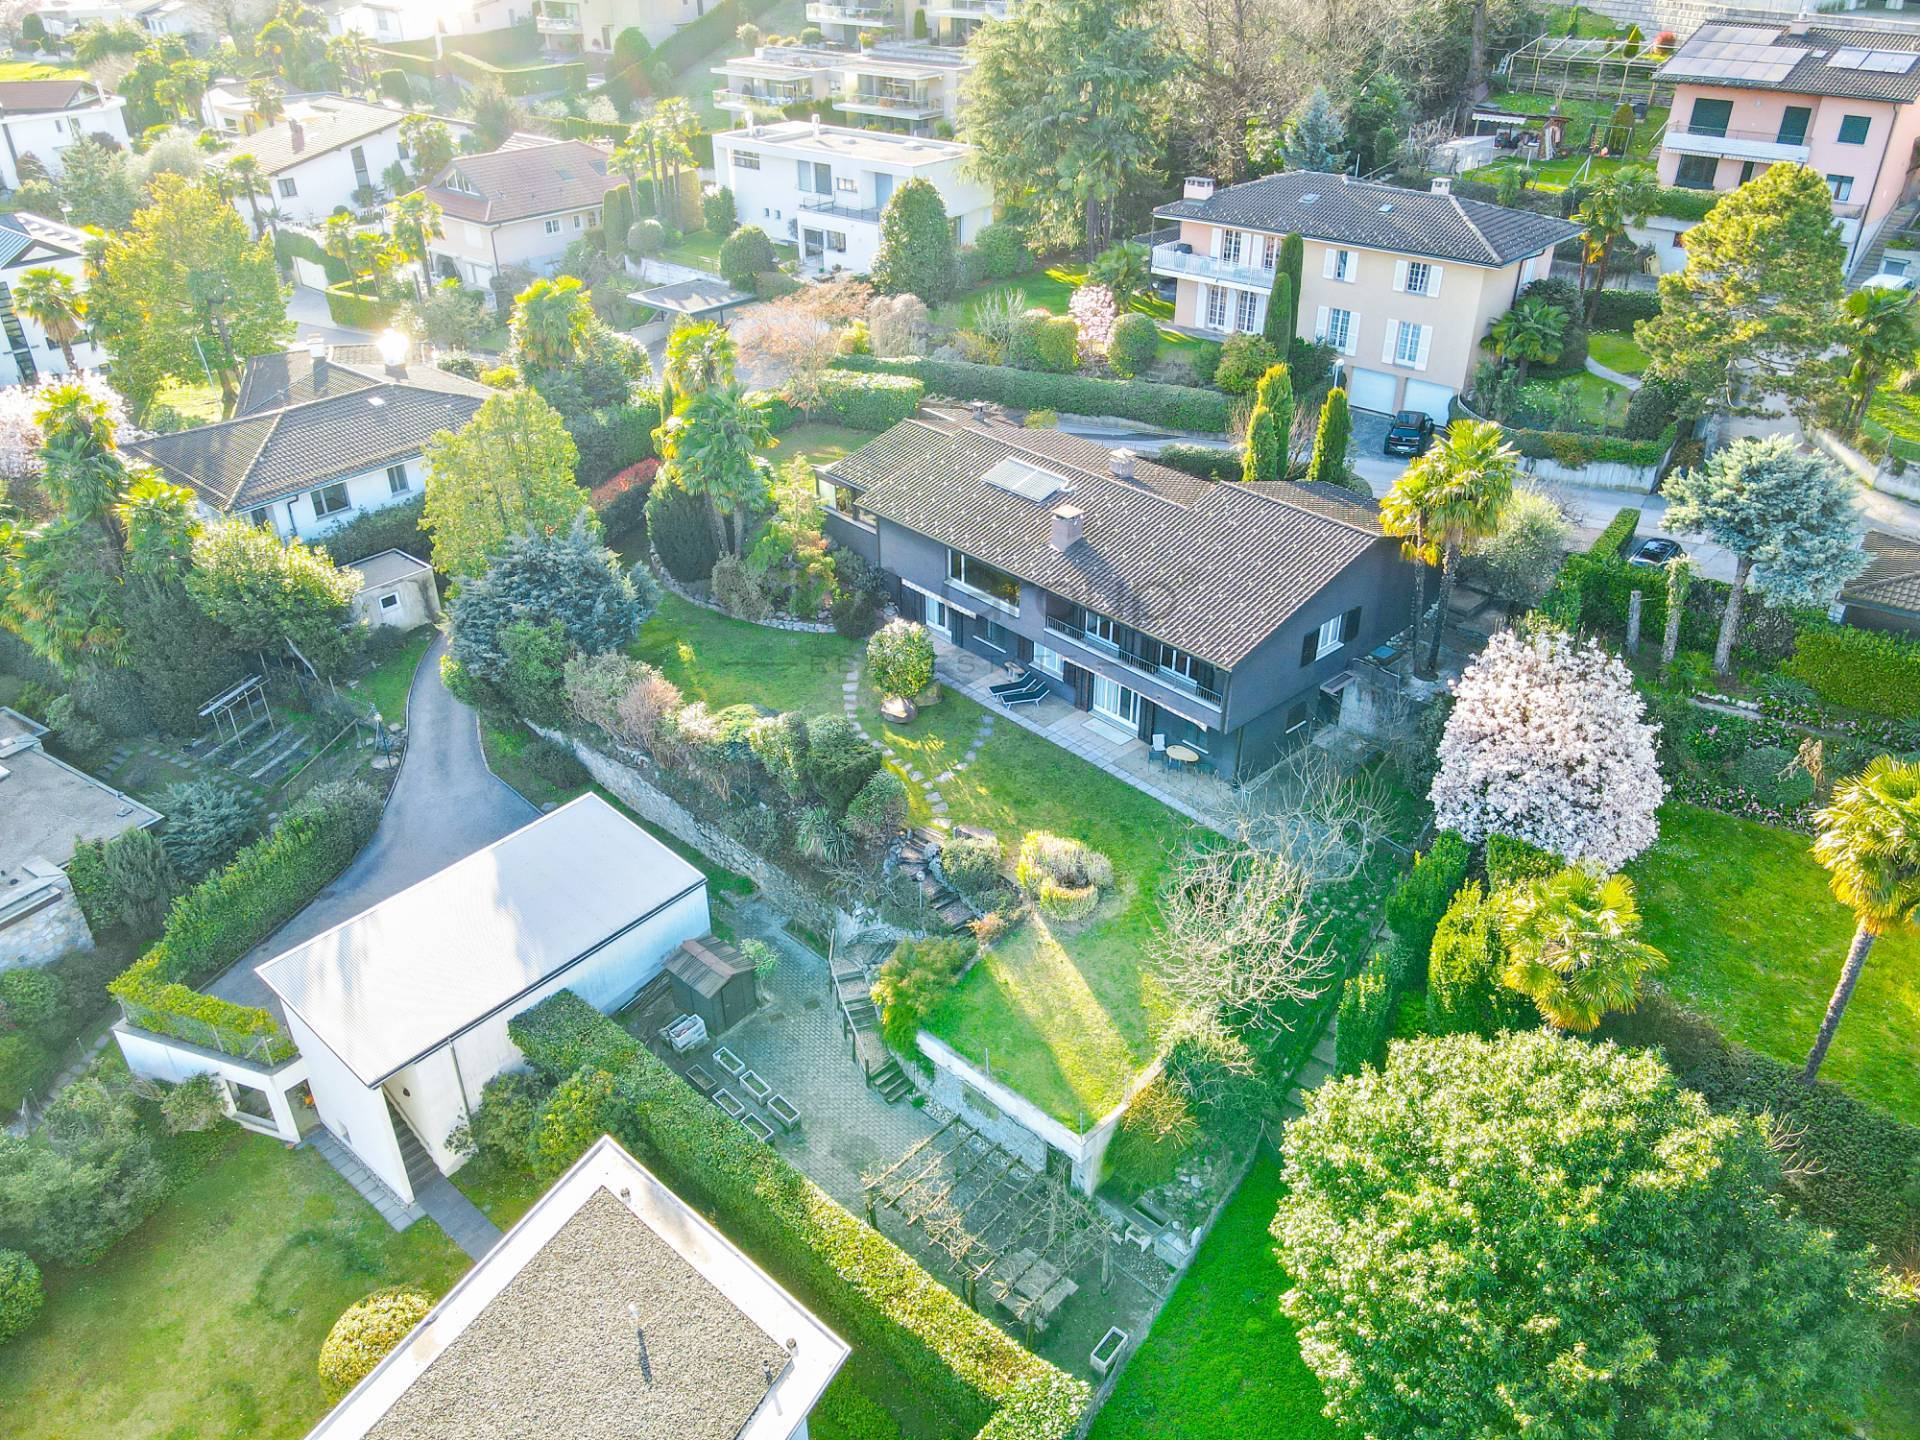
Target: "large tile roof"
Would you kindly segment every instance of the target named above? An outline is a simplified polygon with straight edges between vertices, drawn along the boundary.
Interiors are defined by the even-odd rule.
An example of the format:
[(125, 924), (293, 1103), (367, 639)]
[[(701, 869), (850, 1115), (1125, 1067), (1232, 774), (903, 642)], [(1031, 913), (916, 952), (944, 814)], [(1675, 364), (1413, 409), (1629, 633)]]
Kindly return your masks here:
[[(332, 94), (312, 94), (285, 100), (286, 119), (234, 141), (233, 154), (252, 154), (262, 172), (271, 175), (396, 126), (405, 118), (405, 113), (395, 108), (359, 101)], [(295, 123), (299, 125), (299, 144), (295, 146)]]
[[(1375, 513), (1366, 502), (1335, 500), (1320, 487), (1205, 482), (1148, 461), (1135, 460), (1130, 481), (1110, 474), (1106, 448), (1070, 437), (931, 413), (901, 423), (826, 469), (858, 490), (867, 510), (1229, 670), (1352, 563), (1383, 542)], [(1036, 504), (983, 478), (1010, 457), (1051, 472), (1064, 482), (1061, 491)], [(1052, 511), (1063, 501), (1083, 511), (1084, 539), (1063, 552), (1052, 547)]]
[(1863, 538), (1863, 548), (1870, 558), (1867, 569), (1842, 589), (1842, 603), (1920, 615), (1920, 541), (1883, 531), (1869, 530)]
[(1207, 199), (1184, 199), (1157, 208), (1156, 216), (1281, 233), (1296, 233), (1315, 240), (1497, 268), (1536, 254), (1580, 233), (1573, 222), (1446, 194), (1351, 180), (1343, 175), (1291, 171), (1220, 189)]
[(0, 82), (0, 113), (28, 113), (64, 110), (95, 103), (103, 98), (98, 86), (84, 75), (46, 79)]
[(626, 182), (609, 170), (609, 152), (578, 140), (543, 141), (530, 137), (516, 137), (505, 146), (492, 152), (456, 157), (424, 191), (449, 217), (481, 223), (493, 224), (600, 205), (606, 193)]
[(308, 490), (326, 481), (418, 455), (431, 435), (466, 424), (491, 392), (487, 387), (426, 365), (411, 364), (399, 375), (326, 362), (318, 388), (314, 382), (310, 357), (299, 351), (300, 359), (285, 359), (293, 373), (288, 401), (246, 412), (244, 402), (250, 392), (255, 406), (267, 405), (282, 356), (256, 371), (250, 364), (241, 413), (231, 420), (127, 443), (128, 455), (157, 469), (170, 481), (189, 486), (208, 504), (224, 512), (247, 509)]

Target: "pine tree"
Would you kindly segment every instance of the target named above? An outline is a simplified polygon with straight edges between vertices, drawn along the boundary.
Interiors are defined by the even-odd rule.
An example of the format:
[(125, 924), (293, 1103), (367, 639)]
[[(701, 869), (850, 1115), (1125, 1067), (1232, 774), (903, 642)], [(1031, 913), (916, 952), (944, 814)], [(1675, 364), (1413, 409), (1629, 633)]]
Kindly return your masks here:
[(1329, 392), (1319, 415), (1313, 454), (1306, 477), (1306, 481), (1346, 485), (1351, 427), (1347, 393), (1343, 387), (1335, 387)]
[(1346, 168), (1349, 156), (1345, 149), (1345, 130), (1325, 87), (1317, 87), (1289, 116), (1281, 141), (1280, 152), (1285, 168), (1290, 171), (1302, 170), (1334, 173)]
[(1269, 368), (1257, 383), (1255, 407), (1250, 418), (1242, 478), (1248, 482), (1269, 482), (1285, 479), (1289, 461), (1289, 446), (1295, 406), (1295, 400), (1290, 373), (1284, 363)]

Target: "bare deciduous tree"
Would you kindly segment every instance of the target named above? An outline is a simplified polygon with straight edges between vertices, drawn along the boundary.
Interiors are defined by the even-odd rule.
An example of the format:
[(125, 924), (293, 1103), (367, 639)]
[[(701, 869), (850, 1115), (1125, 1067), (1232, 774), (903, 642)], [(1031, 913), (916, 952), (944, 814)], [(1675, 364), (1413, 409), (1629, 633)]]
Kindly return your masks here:
[(830, 322), (811, 312), (807, 305), (794, 303), (808, 292), (803, 291), (780, 301), (755, 308), (742, 317), (732, 328), (740, 359), (752, 383), (761, 388), (782, 388), (793, 403), (809, 416), (820, 398), (824, 374), (838, 354), (838, 339)]

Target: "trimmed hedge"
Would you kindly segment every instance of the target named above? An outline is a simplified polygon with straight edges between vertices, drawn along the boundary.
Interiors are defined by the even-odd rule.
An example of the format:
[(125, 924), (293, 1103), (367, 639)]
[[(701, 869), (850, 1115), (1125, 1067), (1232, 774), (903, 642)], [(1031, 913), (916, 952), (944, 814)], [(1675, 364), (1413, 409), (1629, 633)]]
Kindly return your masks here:
[(364, 512), (328, 531), (315, 542), (317, 548), (324, 548), (337, 565), (347, 565), (372, 555), (395, 549), (404, 551), (422, 559), (431, 559), (431, 537), (419, 527), (424, 511), (424, 494)]
[(358, 853), (377, 826), (381, 811), (376, 797), (362, 786), (340, 787), (329, 798), (291, 810), (269, 834), (240, 851), (231, 864), (176, 900), (158, 942), (106, 988), (129, 1007), (141, 1028), (205, 1044), (208, 1027), (238, 1037), (267, 1037), (266, 1053), (276, 1063), (296, 1053), (276, 1020), (264, 1009), (242, 1006), (194, 990), (270, 935), (314, 898)]
[(1345, 982), (1340, 1001), (1336, 1031), (1336, 1075), (1354, 1075), (1366, 1068), (1378, 1066), (1384, 1058), (1400, 998), (1406, 989), (1410, 967), (1407, 950), (1400, 944), (1393, 943), (1375, 952), (1365, 966)]
[(1660, 312), (1660, 299), (1656, 290), (1601, 290), (1594, 302), (1594, 330), (1631, 332), (1635, 322), (1655, 317)]
[(720, 1228), (766, 1265), (854, 1346), (870, 1348), (897, 1367), (921, 1399), (955, 1427), (977, 1432), (979, 1440), (1064, 1440), (1073, 1434), (1090, 1395), (1087, 1385), (1034, 1356), (966, 1305), (893, 1243), (835, 1202), (779, 1154), (742, 1131), (610, 1019), (565, 990), (511, 1020), (508, 1034), (535, 1070), (555, 1084), (587, 1065), (610, 1072), (615, 1081), (605, 1127), (689, 1203), (713, 1216)]
[(1801, 628), (1796, 635), (1795, 652), (1782, 666), (1786, 673), (1808, 685), (1822, 701), (1896, 719), (1920, 718), (1920, 643), (1891, 633), (1845, 626), (1821, 625)]
[(1243, 461), (1240, 452), (1230, 448), (1174, 443), (1163, 446), (1151, 459), (1158, 463), (1205, 480), (1217, 482), (1236, 481), (1242, 477)]
[(773, 8), (773, 0), (722, 0), (719, 4), (709, 6), (702, 15), (676, 30), (653, 49), (647, 63), (650, 70), (664, 64), (675, 72), (683, 71), (721, 46), (730, 43), (740, 24)]
[(1587, 554), (1608, 557), (1619, 557), (1635, 537), (1642, 513), (1638, 508), (1622, 507), (1589, 547)]
[(963, 400), (981, 400), (1023, 410), (1045, 409), (1074, 414), (1116, 416), (1173, 429), (1224, 432), (1229, 424), (1228, 397), (1216, 391), (1141, 381), (1120, 381), (1016, 369), (1012, 367), (914, 357), (886, 358), (868, 355), (846, 355), (833, 362), (838, 369), (912, 376), (923, 381), (927, 393)]
[(863, 374), (839, 370), (830, 370), (821, 376), (821, 406), (836, 421), (851, 428), (873, 432), (883, 431), (916, 413), (925, 394), (925, 384), (917, 378), (892, 374)]
[(291, 273), (293, 258), (302, 258), (321, 266), (330, 284), (341, 284), (351, 279), (348, 267), (334, 255), (330, 254), (312, 236), (286, 228), (280, 228), (274, 232), (274, 244), (277, 261), (283, 270)]
[(342, 282), (329, 285), (324, 292), (329, 313), (334, 322), (343, 327), (370, 330), (381, 330), (391, 325), (394, 315), (404, 301), (404, 296), (397, 295), (378, 299), (362, 293), (350, 283)]
[(502, 67), (449, 48), (444, 56), (450, 69), (475, 81), (491, 77), (498, 80), (507, 94), (515, 97), (552, 92), (584, 92), (587, 87), (587, 71), (584, 62), (574, 61), (516, 67)]
[(1472, 857), (1471, 847), (1456, 831), (1448, 830), (1438, 833), (1427, 851), (1416, 856), (1412, 869), (1400, 879), (1385, 906), (1386, 922), (1409, 956), (1423, 962), (1431, 949), (1436, 928), (1466, 878)]
[(1649, 440), (1638, 440), (1617, 436), (1565, 431), (1547, 431), (1503, 426), (1506, 437), (1524, 457), (1536, 459), (1549, 459), (1573, 469), (1595, 464), (1620, 464), (1634, 466), (1655, 466), (1663, 459), (1672, 440), (1671, 433)]

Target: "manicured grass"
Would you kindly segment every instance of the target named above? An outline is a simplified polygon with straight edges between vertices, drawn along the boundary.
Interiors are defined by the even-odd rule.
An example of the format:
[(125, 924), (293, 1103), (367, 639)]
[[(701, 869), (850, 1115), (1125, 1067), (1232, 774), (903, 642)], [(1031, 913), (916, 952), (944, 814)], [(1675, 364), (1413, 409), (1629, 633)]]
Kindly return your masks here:
[(1555, 390), (1563, 394), (1571, 392), (1577, 400), (1577, 415), (1582, 422), (1595, 427), (1622, 422), (1630, 394), (1625, 388), (1585, 371), (1548, 383)]
[(1279, 1310), (1278, 1299), (1288, 1284), (1269, 1232), (1280, 1192), (1280, 1166), (1271, 1152), (1264, 1150), (1126, 1369), (1091, 1430), (1090, 1440), (1248, 1440), (1257, 1436), (1284, 1436), (1291, 1440), (1331, 1440), (1338, 1432), (1321, 1413), (1324, 1398), (1318, 1380), (1301, 1359), (1291, 1325)]
[(1920, 446), (1920, 395), (1903, 394), (1888, 388), (1881, 388), (1875, 395), (1869, 407), (1867, 419), (1870, 425), (1876, 423), (1893, 437)]
[(189, 384), (169, 381), (155, 392), (155, 402), (169, 407), (196, 425), (217, 422), (223, 418), (222, 395), (216, 384)]
[(32, 60), (0, 60), (0, 83), (72, 78), (85, 78), (86, 71), (74, 67)]
[(805, 458), (810, 464), (821, 465), (843, 458), (874, 438), (872, 433), (826, 422), (811, 422), (794, 426), (777, 437), (778, 444), (768, 453), (775, 466), (784, 466), (796, 458)]
[(373, 670), (359, 681), (358, 693), (378, 710), (384, 720), (390, 723), (403, 720), (406, 712), (407, 699), (418, 663), (436, 634), (432, 626), (422, 626), (408, 635), (403, 645)]
[(851, 662), (861, 651), (860, 642), (835, 635), (816, 635), (774, 630), (731, 619), (667, 593), (628, 651), (655, 665), (692, 700), (704, 700), (716, 708), (737, 704), (758, 704), (775, 711), (794, 710), (809, 715), (841, 713), (841, 688)]
[(666, 262), (717, 273), (719, 266), (719, 249), (724, 238), (702, 229), (685, 232), (679, 241), (664, 248), (658, 258)]
[(429, 1220), (396, 1234), (312, 1149), (289, 1152), (272, 1139), (235, 1134), (229, 1147), (145, 1225), (90, 1268), (47, 1274), (48, 1304), (33, 1329), (8, 1346), (0, 1363), (0, 1411), (9, 1440), (214, 1440), (303, 1436), (330, 1404), (314, 1369), (320, 1344), (342, 1309), (376, 1288), (405, 1283), (442, 1295), (468, 1266), (467, 1257)]
[[(936, 326), (963, 328), (971, 324), (979, 305), (992, 297), (1017, 291), (1024, 295), (1027, 308), (1042, 308), (1054, 314), (1066, 314), (1073, 291), (1086, 281), (1086, 266), (1077, 264), (1060, 264), (979, 287), (935, 308), (930, 318)], [(1173, 322), (1173, 305), (1148, 291), (1136, 295), (1128, 308), (1150, 316), (1164, 328)], [(1172, 348), (1194, 345), (1194, 339), (1165, 328), (1161, 332), (1162, 346)]]
[(1605, 331), (1597, 331), (1589, 335), (1589, 355), (1596, 362), (1619, 373), (1637, 376), (1644, 371), (1648, 363), (1648, 357), (1631, 336)]
[(642, 818), (611, 792), (594, 782), (568, 787), (557, 786), (536, 771), (526, 756), (539, 737), (515, 722), (500, 722), (484, 714), (480, 723), (484, 756), (493, 773), (537, 807), (562, 804), (590, 792), (597, 794), (640, 827), (707, 876), (710, 890), (718, 895), (745, 896), (757, 889), (753, 881), (712, 861), (706, 855)]
[[(1802, 835), (1682, 804), (1670, 804), (1660, 812), (1660, 842), (1630, 867), (1645, 922), (1645, 937), (1670, 957), (1662, 982), (1683, 1002), (1703, 1013), (1735, 1040), (1791, 1065), (1803, 1062), (1817, 1033), (1853, 931), (1852, 915), (1831, 896), (1826, 871), (1813, 860)], [(1908, 932), (1882, 936), (1870, 957), (1823, 1068), (1822, 1076), (1907, 1123), (1920, 1123), (1920, 937)]]

